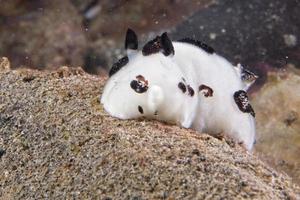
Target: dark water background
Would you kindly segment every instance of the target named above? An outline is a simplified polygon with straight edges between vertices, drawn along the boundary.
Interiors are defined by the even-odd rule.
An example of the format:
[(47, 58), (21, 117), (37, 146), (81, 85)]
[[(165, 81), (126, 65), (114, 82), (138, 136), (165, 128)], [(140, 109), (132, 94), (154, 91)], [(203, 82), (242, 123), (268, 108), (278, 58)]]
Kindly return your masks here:
[[(258, 117), (258, 138), (256, 154), (279, 170), (283, 170), (294, 178), (295, 182), (300, 183), (300, 118), (300, 98), (289, 98), (288, 94), (294, 96), (300, 93), (297, 86), (287, 84), (276, 91), (278, 81), (272, 82), (277, 76), (280, 83), (284, 81), (291, 81), (283, 78), (293, 74), (295, 82), (299, 81), (300, 55), (299, 39), (300, 35), (300, 0), (294, 0), (251, 0), (247, 1), (237, 0), (164, 0), (159, 1), (119, 0), (88, 0), (84, 1), (76, 0), (0, 0), (0, 57), (5, 56), (9, 58), (14, 68), (23, 67), (29, 67), (39, 69), (55, 69), (63, 65), (83, 67), (87, 72), (100, 75), (105, 75), (112, 64), (122, 55), (124, 42), (124, 35), (128, 27), (134, 29), (140, 37), (141, 43), (161, 32), (168, 31), (173, 40), (188, 37), (203, 41), (213, 47), (219, 53), (234, 63), (240, 62), (259, 75), (260, 77), (252, 89), (252, 98), (255, 105), (263, 109), (255, 112), (266, 113), (267, 119)], [(262, 101), (272, 92), (274, 99), (279, 99), (283, 101), (280, 108), (287, 112), (280, 115), (272, 111), (279, 107), (278, 103), (273, 105), (271, 100)], [(269, 121), (278, 121), (279, 127), (270, 126)], [(261, 102), (267, 102), (268, 108), (263, 107)], [(285, 155), (281, 155), (282, 148), (284, 148)], [(294, 105), (288, 108), (282, 105)], [(283, 91), (292, 91), (287, 94)]]

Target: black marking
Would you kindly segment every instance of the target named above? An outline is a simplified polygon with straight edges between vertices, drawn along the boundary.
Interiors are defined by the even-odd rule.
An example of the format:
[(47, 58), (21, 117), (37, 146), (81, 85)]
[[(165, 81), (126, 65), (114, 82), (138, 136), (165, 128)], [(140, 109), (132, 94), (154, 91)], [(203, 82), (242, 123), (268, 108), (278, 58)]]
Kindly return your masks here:
[(138, 110), (142, 115), (144, 113), (143, 108), (140, 106), (138, 106)]
[(136, 50), (138, 49), (138, 39), (136, 34), (132, 29), (128, 28), (126, 35), (125, 44), (125, 49), (129, 49)]
[(147, 86), (148, 86), (148, 82), (145, 78), (145, 77), (141, 75), (137, 75), (139, 76), (136, 76), (136, 79), (140, 82), (146, 85)]
[(254, 117), (255, 117), (255, 113), (252, 107), (249, 102), (248, 97), (246, 92), (242, 90), (240, 90), (234, 93), (234, 99), (238, 107), (241, 111), (245, 113), (249, 113)]
[(179, 82), (178, 84), (178, 88), (184, 93), (185, 93), (187, 89), (184, 83), (183, 82)]
[(216, 51), (213, 48), (206, 44), (200, 41), (195, 40), (190, 38), (184, 38), (179, 40), (178, 41), (178, 42), (182, 42), (191, 44), (197, 46), (205, 51), (210, 54), (212, 54)]
[(195, 93), (193, 88), (189, 85), (187, 87), (189, 95), (192, 97), (194, 96), (194, 92)]
[(203, 91), (204, 96), (207, 97), (212, 97), (213, 95), (213, 91), (214, 93), (213, 89), (208, 86), (207, 86), (203, 84), (199, 86), (199, 92)]
[(157, 36), (152, 40), (151, 40), (145, 44), (142, 50), (143, 55), (146, 56), (160, 52), (161, 52), (166, 56), (168, 56), (175, 53), (174, 50), (174, 48), (172, 42), (169, 38), (166, 32), (161, 35), (162, 36)]
[(161, 40), (160, 36), (157, 36), (157, 37), (152, 40), (151, 40), (145, 44), (142, 50), (143, 55), (146, 56), (157, 53), (161, 50), (162, 46), (161, 48), (161, 43), (160, 39)]
[(148, 86), (146, 86), (142, 85), (139, 81), (135, 80), (134, 80), (132, 81), (131, 81), (130, 85), (133, 90), (138, 93), (143, 93), (147, 91), (148, 90)]
[(138, 80), (132, 80), (130, 84), (131, 88), (136, 92), (139, 93), (143, 93), (147, 91), (148, 89), (148, 81), (141, 75), (140, 75), (136, 76), (136, 78)]
[(113, 64), (109, 72), (109, 77), (110, 77), (116, 73), (117, 72), (129, 62), (129, 60), (127, 56), (126, 56), (124, 57), (123, 57), (117, 61), (117, 62)]
[(158, 115), (158, 111), (156, 110), (154, 113), (155, 117), (156, 116)]

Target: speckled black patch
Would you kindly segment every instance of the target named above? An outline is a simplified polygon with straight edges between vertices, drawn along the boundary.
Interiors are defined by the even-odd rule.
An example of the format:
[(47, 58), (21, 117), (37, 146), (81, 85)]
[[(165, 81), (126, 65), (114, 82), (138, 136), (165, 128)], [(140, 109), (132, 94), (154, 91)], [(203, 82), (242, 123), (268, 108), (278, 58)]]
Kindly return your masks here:
[(184, 93), (185, 93), (187, 89), (184, 83), (183, 82), (179, 82), (178, 84), (178, 88)]
[(143, 93), (147, 91), (148, 89), (148, 82), (142, 75), (138, 75), (137, 77), (136, 75), (136, 80), (132, 80), (130, 84), (130, 86), (135, 92), (139, 93)]
[(137, 75), (139, 76), (136, 76), (136, 79), (141, 82), (147, 86), (148, 86), (148, 82), (145, 78), (145, 77), (141, 75)]
[(143, 108), (140, 106), (138, 106), (138, 110), (142, 115), (144, 113)]
[(255, 113), (252, 107), (249, 102), (248, 97), (246, 92), (242, 90), (240, 90), (234, 93), (234, 99), (238, 107), (241, 111), (245, 113), (249, 113), (254, 117), (255, 117)]
[(214, 93), (213, 89), (208, 86), (202, 84), (202, 85), (199, 86), (199, 92), (203, 91), (204, 96), (207, 97), (212, 97), (213, 95), (213, 91)]
[(157, 53), (161, 50), (162, 46), (161, 45), (161, 40), (160, 36), (157, 36), (157, 37), (150, 41), (145, 44), (142, 50), (143, 55), (146, 56)]
[(117, 72), (129, 62), (129, 60), (127, 56), (126, 56), (124, 57), (123, 57), (117, 61), (117, 62), (113, 64), (109, 72), (109, 76), (111, 77), (113, 75)]
[(190, 38), (184, 38), (177, 41), (181, 42), (188, 43), (196, 46), (202, 49), (208, 53), (211, 54), (212, 54), (216, 51), (213, 48), (206, 44), (200, 41), (195, 40)]
[(142, 50), (143, 55), (146, 56), (157, 53), (161, 51), (165, 56), (167, 56), (171, 54), (174, 54), (174, 49), (173, 45), (166, 32), (159, 36), (155, 37), (154, 39), (150, 41), (145, 44)]
[(195, 93), (193, 88), (189, 85), (187, 87), (189, 95), (192, 97), (193, 97)]

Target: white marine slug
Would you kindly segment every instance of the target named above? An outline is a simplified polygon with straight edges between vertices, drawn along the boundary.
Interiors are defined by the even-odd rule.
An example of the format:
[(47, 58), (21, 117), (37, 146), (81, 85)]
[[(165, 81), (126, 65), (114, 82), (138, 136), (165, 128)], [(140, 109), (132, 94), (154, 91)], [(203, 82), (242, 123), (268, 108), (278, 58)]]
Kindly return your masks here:
[(166, 32), (145, 44), (142, 51), (138, 51), (138, 40), (136, 34), (130, 29), (128, 29), (125, 42), (125, 47), (127, 50), (127, 56), (121, 59), (113, 65), (110, 71), (110, 77), (106, 84), (101, 98), (101, 102), (108, 113), (113, 116), (122, 119), (130, 119), (142, 117), (160, 120), (170, 123), (174, 123), (186, 128), (192, 128), (198, 131), (213, 134), (217, 134), (224, 133), (243, 145), (246, 149), (251, 150), (255, 140), (255, 113), (249, 102), (246, 91), (253, 82), (247, 83), (248, 79), (244, 78), (243, 68), (240, 65), (235, 67), (225, 59), (214, 52), (214, 49), (201, 42), (190, 39), (184, 39), (177, 41), (171, 41)]

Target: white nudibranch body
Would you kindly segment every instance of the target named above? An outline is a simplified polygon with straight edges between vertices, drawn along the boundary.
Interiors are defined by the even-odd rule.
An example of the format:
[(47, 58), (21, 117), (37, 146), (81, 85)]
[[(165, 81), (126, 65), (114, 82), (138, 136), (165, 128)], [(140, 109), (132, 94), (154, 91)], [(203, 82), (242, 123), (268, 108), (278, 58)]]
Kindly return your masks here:
[(121, 59), (113, 66), (110, 72), (110, 77), (105, 86), (101, 98), (101, 102), (108, 113), (113, 116), (122, 119), (130, 119), (143, 117), (160, 120), (170, 123), (174, 123), (186, 128), (192, 128), (198, 131), (213, 134), (226, 134), (238, 142), (243, 144), (246, 149), (251, 150), (255, 140), (255, 127), (254, 112), (249, 102), (245, 88), (245, 82), (242, 80), (240, 68), (235, 67), (222, 57), (216, 54), (212, 48), (200, 42), (189, 39), (184, 39), (177, 42), (171, 42), (166, 33), (163, 34), (150, 41), (144, 46), (142, 51), (137, 51), (137, 38), (134, 32), (130, 28), (127, 32), (125, 45), (127, 50), (130, 50), (128, 56)]

